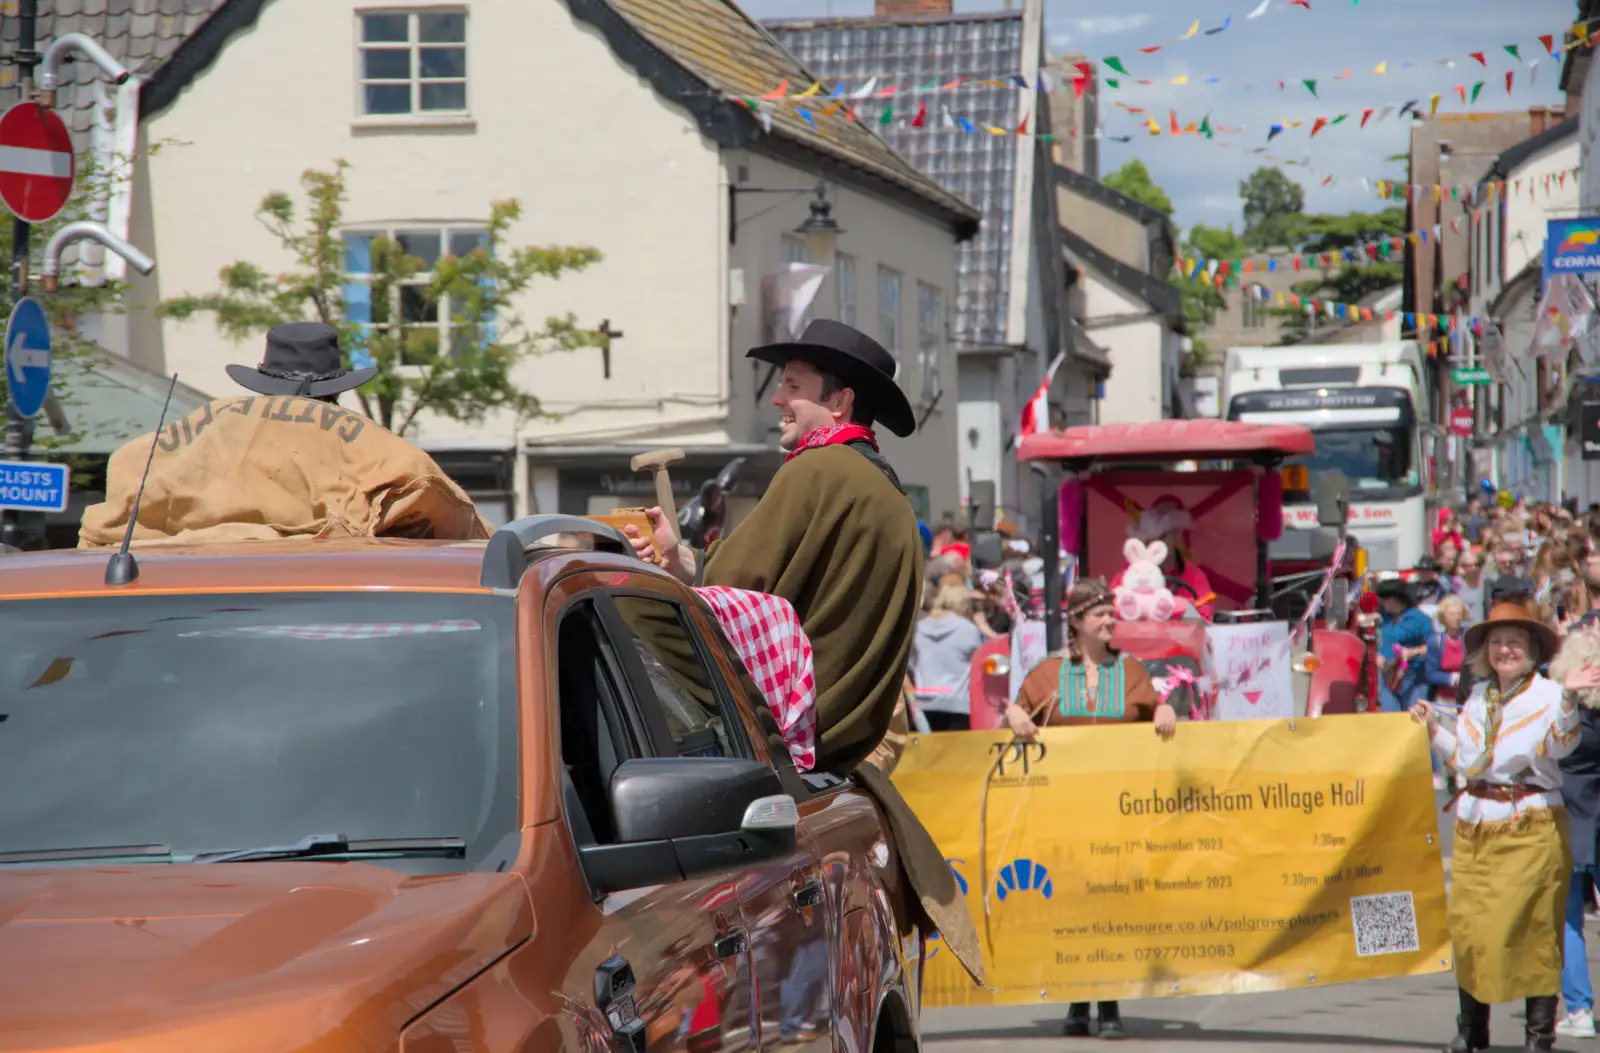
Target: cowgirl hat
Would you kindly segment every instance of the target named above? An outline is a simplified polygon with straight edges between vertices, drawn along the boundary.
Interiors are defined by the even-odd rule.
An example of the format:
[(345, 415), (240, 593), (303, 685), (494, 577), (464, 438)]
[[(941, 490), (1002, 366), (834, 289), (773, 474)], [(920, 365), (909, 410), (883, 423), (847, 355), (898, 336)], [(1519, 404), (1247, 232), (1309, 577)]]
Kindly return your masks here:
[(1556, 654), (1559, 642), (1555, 632), (1551, 628), (1535, 618), (1527, 607), (1515, 602), (1497, 602), (1487, 617), (1467, 630), (1463, 640), (1468, 651), (1473, 651), (1481, 647), (1488, 632), (1495, 627), (1514, 627), (1526, 630), (1540, 645), (1543, 657), (1548, 660)]

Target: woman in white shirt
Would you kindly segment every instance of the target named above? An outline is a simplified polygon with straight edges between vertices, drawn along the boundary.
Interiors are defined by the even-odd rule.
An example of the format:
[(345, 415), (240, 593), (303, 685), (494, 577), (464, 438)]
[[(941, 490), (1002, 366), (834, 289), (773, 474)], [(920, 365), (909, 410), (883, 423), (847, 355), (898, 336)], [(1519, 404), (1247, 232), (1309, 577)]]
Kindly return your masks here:
[(1578, 743), (1580, 724), (1575, 693), (1600, 685), (1600, 668), (1584, 664), (1568, 675), (1564, 688), (1536, 672), (1555, 655), (1557, 636), (1520, 604), (1500, 603), (1465, 635), (1469, 666), (1480, 679), (1453, 724), (1437, 717), (1431, 703), (1418, 703), (1410, 712), (1429, 729), (1432, 748), (1457, 772), (1456, 818), (1449, 917), (1460, 997), (1457, 1034), (1446, 1053), (1476, 1053), (1489, 1047), (1489, 1006), (1518, 999), (1526, 999), (1526, 1052), (1552, 1050), (1562, 959), (1563, 924), (1572, 866), (1559, 763)]

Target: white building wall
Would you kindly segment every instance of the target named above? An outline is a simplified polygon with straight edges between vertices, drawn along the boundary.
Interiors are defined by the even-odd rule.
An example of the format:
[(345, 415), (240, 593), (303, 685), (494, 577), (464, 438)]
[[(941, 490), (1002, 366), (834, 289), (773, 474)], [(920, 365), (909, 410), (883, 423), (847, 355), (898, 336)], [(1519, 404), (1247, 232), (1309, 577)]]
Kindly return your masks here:
[[(886, 320), (880, 315), (879, 272), (882, 267), (900, 276), (899, 339), (895, 351), (900, 365), (899, 380), (924, 426), (906, 439), (879, 429), (880, 447), (907, 487), (926, 487), (929, 515), (958, 510), (962, 495), (958, 448), (958, 370), (956, 353), (948, 335), (955, 308), (956, 235), (929, 217), (898, 204), (830, 182), (827, 191), (833, 217), (843, 229), (833, 260), (815, 261), (831, 268), (809, 316), (842, 319), (838, 253), (855, 261), (854, 325), (881, 342), (888, 340)], [(760, 279), (784, 263), (784, 242), (808, 216), (812, 192), (756, 193), (738, 195), (736, 241), (729, 249), (728, 264), (744, 290), (745, 303), (725, 314), (731, 327), (733, 419), (732, 433), (737, 442), (776, 442), (778, 415), (770, 404), (773, 386), (757, 395), (769, 367), (745, 359), (746, 351), (766, 341)], [(800, 188), (813, 186), (818, 177), (792, 165), (746, 151), (727, 153), (724, 178), (760, 188)], [(944, 332), (935, 357), (936, 376), (929, 376), (919, 349), (918, 284), (940, 292)]]
[[(559, 435), (581, 441), (723, 440), (727, 385), (724, 244), (727, 207), (718, 152), (686, 114), (667, 109), (645, 82), (559, 4), (471, 4), (467, 33), (470, 118), (361, 118), (356, 98), (357, 0), (278, 0), (263, 7), (256, 27), (233, 37), (215, 63), (143, 129), (143, 145), (177, 142), (139, 164), (131, 238), (161, 261), (154, 276), (132, 280), (132, 357), (150, 368), (180, 372), (185, 382), (219, 396), (236, 390), (222, 369), (228, 362), (259, 362), (260, 343), (231, 344), (206, 320), (158, 323), (141, 310), (168, 296), (214, 291), (219, 268), (241, 258), (275, 271), (292, 262), (251, 215), (268, 192), (287, 191), (299, 201), (299, 175), (308, 168), (328, 169), (338, 157), (351, 163), (346, 220), (351, 226), (485, 220), (494, 200), (517, 197), (525, 211), (509, 236), (511, 245), (587, 245), (602, 250), (605, 260), (583, 273), (535, 285), (521, 306), (527, 321), (570, 312), (586, 327), (607, 320), (626, 335), (613, 344), (611, 378), (604, 379), (599, 351), (537, 358), (525, 366), (520, 379), (562, 420), (534, 422), (523, 430), (530, 439)], [(417, 437), (424, 443), (512, 445), (513, 422), (492, 419), (480, 426), (428, 418)], [(283, 56), (295, 55), (293, 75), (284, 75)]]
[(1094, 342), (1107, 350), (1112, 368), (1099, 409), (1099, 423), (1149, 422), (1164, 419), (1170, 384), (1176, 381), (1175, 359), (1167, 337), (1171, 335), (1158, 318), (1150, 314), (1148, 306), (1121, 293), (1108, 281), (1087, 268), (1080, 284), (1083, 289), (1082, 309), (1083, 327)]

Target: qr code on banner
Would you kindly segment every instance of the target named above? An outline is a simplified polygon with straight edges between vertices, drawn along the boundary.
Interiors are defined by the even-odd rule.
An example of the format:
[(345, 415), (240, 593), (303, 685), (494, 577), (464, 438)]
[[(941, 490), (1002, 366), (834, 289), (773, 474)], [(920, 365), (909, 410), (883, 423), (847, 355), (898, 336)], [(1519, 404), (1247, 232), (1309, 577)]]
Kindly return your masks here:
[(1361, 957), (1418, 951), (1420, 947), (1413, 896), (1410, 892), (1353, 897), (1349, 900), (1357, 954)]

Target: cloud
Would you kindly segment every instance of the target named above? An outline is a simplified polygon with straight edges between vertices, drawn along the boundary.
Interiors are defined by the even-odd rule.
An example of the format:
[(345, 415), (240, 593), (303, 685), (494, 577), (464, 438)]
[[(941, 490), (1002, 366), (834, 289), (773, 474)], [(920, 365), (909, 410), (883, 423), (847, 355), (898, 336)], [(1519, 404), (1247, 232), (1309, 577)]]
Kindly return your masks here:
[(1141, 13), (1126, 15), (1098, 15), (1063, 19), (1056, 23), (1059, 27), (1050, 34), (1049, 41), (1051, 48), (1060, 50), (1073, 49), (1081, 40), (1127, 33), (1142, 29), (1152, 23), (1152, 16)]

